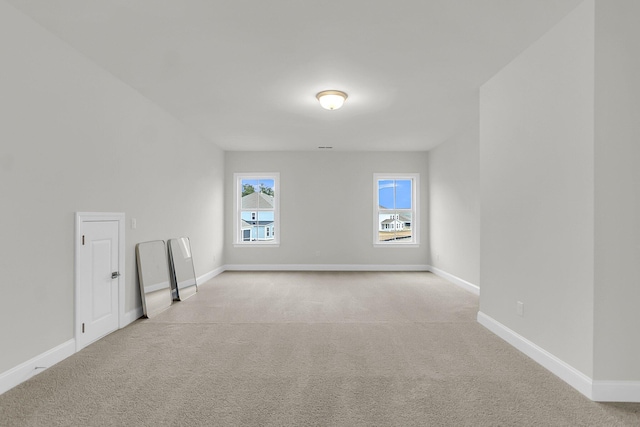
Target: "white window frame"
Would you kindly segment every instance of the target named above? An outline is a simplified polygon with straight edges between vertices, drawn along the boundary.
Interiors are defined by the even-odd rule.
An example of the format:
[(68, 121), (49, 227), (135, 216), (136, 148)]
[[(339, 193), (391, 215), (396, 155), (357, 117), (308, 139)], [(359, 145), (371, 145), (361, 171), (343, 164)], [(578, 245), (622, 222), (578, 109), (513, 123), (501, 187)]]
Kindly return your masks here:
[[(420, 213), (419, 196), (420, 173), (373, 173), (373, 244), (375, 248), (392, 247), (419, 247), (420, 230), (419, 217)], [(412, 239), (409, 241), (397, 240), (386, 242), (378, 241), (379, 237), (379, 220), (381, 211), (380, 207), (378, 189), (380, 180), (412, 180), (412, 209), (410, 210), (412, 223)]]
[[(233, 242), (235, 247), (247, 247), (251, 246), (272, 247), (278, 247), (280, 243), (280, 237), (279, 232), (272, 240), (250, 241), (243, 241), (243, 234), (241, 228), (241, 217), (242, 207), (241, 202), (242, 184), (242, 180), (259, 180), (270, 179), (274, 181), (274, 205), (273, 209), (274, 213), (274, 221), (271, 229), (274, 230), (277, 226), (280, 231), (279, 223), (280, 219), (280, 173), (234, 173), (234, 189), (235, 193), (234, 202), (234, 219)], [(269, 209), (252, 208), (252, 211), (269, 210)]]

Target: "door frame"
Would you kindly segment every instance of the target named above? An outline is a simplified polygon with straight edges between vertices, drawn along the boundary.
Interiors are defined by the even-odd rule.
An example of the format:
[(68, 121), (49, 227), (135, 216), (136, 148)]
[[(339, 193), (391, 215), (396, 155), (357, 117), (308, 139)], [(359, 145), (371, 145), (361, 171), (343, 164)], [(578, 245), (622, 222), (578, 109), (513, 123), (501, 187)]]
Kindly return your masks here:
[(118, 329), (125, 327), (125, 296), (126, 282), (125, 278), (126, 274), (125, 263), (125, 213), (101, 212), (75, 212), (75, 234), (74, 275), (74, 339), (76, 348), (76, 352), (85, 347), (80, 344), (79, 338), (82, 333), (82, 324), (80, 316), (80, 303), (79, 299), (80, 279), (80, 272), (79, 257), (82, 240), (83, 223), (87, 222), (106, 221), (118, 221), (118, 270), (123, 273), (118, 277)]

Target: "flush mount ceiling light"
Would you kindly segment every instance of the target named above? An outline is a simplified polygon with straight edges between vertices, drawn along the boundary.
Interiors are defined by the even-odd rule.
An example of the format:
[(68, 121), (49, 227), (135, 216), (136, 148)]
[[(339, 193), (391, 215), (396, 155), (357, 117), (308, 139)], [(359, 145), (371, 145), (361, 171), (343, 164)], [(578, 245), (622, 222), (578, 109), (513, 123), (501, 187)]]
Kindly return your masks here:
[(346, 93), (341, 91), (335, 90), (327, 90), (325, 91), (319, 92), (316, 96), (322, 107), (328, 110), (332, 110), (339, 109), (343, 104), (347, 97), (348, 97)]

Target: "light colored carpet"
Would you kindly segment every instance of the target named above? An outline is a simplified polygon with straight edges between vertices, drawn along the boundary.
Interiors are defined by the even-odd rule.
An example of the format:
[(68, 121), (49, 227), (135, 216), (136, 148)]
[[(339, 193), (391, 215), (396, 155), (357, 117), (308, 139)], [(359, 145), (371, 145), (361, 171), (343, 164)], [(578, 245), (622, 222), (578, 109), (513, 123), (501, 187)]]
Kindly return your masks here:
[(153, 320), (143, 319), (110, 335), (19, 386), (0, 396), (0, 426), (15, 426), (391, 426), (640, 426), (640, 404), (602, 404), (592, 402), (476, 323), (477, 297), (429, 273), (268, 272), (226, 272), (201, 287), (197, 295), (173, 306)]

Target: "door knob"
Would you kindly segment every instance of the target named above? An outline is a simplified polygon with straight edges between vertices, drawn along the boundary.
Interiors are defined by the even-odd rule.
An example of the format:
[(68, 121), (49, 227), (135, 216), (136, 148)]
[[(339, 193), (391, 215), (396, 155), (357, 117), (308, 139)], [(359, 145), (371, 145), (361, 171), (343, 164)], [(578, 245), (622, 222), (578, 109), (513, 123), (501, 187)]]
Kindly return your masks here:
[(112, 272), (111, 274), (111, 278), (114, 279), (120, 276), (120, 273), (118, 272)]

